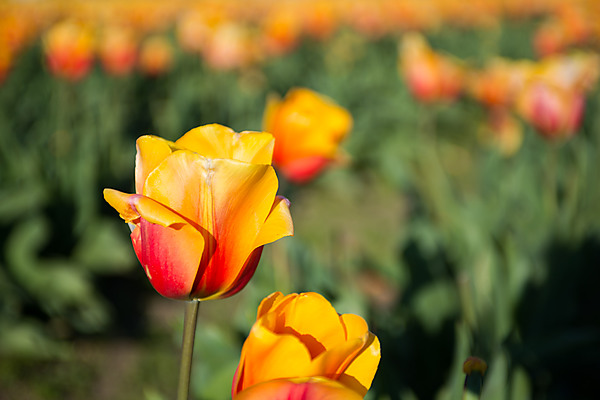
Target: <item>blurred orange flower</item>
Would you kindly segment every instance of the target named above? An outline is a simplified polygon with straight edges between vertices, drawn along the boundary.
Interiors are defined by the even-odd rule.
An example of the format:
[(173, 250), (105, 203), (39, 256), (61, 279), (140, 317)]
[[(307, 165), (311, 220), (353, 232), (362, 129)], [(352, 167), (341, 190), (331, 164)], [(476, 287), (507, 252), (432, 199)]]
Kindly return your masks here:
[(516, 118), (505, 108), (498, 107), (489, 110), (487, 120), (481, 131), (483, 141), (488, 144), (494, 147), (503, 155), (509, 157), (515, 154), (521, 147), (523, 140), (523, 131), (522, 126)]
[(284, 379), (265, 382), (254, 385), (242, 391), (236, 396), (236, 400), (302, 400), (306, 399), (315, 400), (360, 400), (364, 398), (359, 394), (339, 383), (331, 380), (320, 378), (301, 378), (297, 379)]
[(163, 74), (169, 70), (173, 62), (173, 49), (172, 45), (168, 39), (161, 35), (154, 35), (144, 40), (140, 50), (138, 65), (141, 71), (150, 76), (157, 76)]
[(299, 183), (305, 182), (313, 178), (324, 168), (334, 160), (340, 160), (342, 156), (339, 147), (340, 143), (352, 128), (353, 121), (349, 112), (335, 103), (330, 99), (306, 88), (297, 88), (289, 91), (283, 100), (272, 96), (268, 100), (263, 121), (264, 130), (273, 134), (275, 138), (274, 163), (289, 180)]
[(574, 135), (578, 130), (582, 120), (585, 102), (584, 96), (581, 92), (564, 88), (552, 83), (538, 79), (533, 79), (523, 90), (517, 102), (517, 108), (521, 116), (531, 124), (540, 133), (545, 137), (550, 138), (562, 138)]
[(491, 108), (512, 106), (519, 92), (522, 88), (530, 73), (531, 67), (531, 63), (520, 61), (510, 61), (502, 59), (493, 59), (485, 69), (481, 71), (473, 72), (469, 75), (469, 90), (472, 96), (486, 106)]
[(258, 47), (250, 33), (249, 28), (238, 23), (234, 22), (224, 22), (214, 27), (207, 36), (202, 50), (202, 54), (207, 64), (216, 69), (227, 70), (246, 66), (250, 64), (258, 58)]
[(129, 30), (118, 26), (106, 26), (100, 40), (99, 47), (99, 53), (100, 59), (104, 68), (108, 73), (119, 76), (127, 74), (132, 71), (135, 65), (137, 57), (137, 44), (134, 39), (133, 33)]
[(86, 25), (72, 20), (64, 20), (51, 27), (45, 34), (43, 41), (47, 64), (51, 72), (58, 76), (74, 81), (79, 80), (87, 74), (92, 66), (94, 55), (94, 38), (92, 30)]
[(380, 344), (376, 336), (369, 332), (368, 327), (363, 318), (353, 314), (345, 314), (339, 315), (327, 300), (317, 293), (308, 293), (284, 295), (277, 291), (264, 299), (258, 308), (257, 320), (243, 346), (239, 365), (235, 375), (231, 394), (236, 398), (237, 394), (254, 385), (278, 379), (320, 377), (337, 381), (361, 396), (365, 395), (369, 388), (376, 372), (380, 358)]
[(464, 84), (464, 72), (457, 62), (451, 58), (437, 53), (431, 49), (422, 35), (418, 33), (408, 33), (403, 36), (400, 48), (400, 70), (413, 96), (419, 100), (425, 102), (454, 100), (460, 93)]
[(273, 137), (268, 133), (248, 132), (237, 133), (226, 127), (215, 124), (192, 129), (174, 143), (151, 135), (138, 138), (135, 177), (137, 194), (127, 194), (111, 189), (104, 189), (104, 198), (133, 229), (131, 236), (135, 252), (154, 288), (165, 297), (176, 299), (212, 299), (228, 297), (242, 289), (253, 275), (261, 255), (263, 245), (293, 234), (293, 230), (288, 201), (275, 195), (279, 183), (271, 164)]

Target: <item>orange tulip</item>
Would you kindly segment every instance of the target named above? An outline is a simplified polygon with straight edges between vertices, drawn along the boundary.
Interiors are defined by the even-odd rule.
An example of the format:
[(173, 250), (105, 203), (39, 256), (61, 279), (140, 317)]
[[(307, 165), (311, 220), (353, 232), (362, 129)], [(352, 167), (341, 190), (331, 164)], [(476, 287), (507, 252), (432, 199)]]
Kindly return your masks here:
[(464, 84), (464, 73), (458, 62), (451, 58), (437, 53), (431, 49), (423, 36), (418, 33), (408, 33), (403, 36), (400, 48), (400, 68), (409, 89), (415, 98), (423, 102), (444, 101), (452, 101), (460, 94)]
[(138, 138), (135, 177), (137, 194), (127, 194), (111, 189), (104, 189), (104, 197), (133, 228), (131, 236), (135, 252), (154, 288), (163, 296), (175, 299), (215, 299), (231, 296), (243, 288), (254, 274), (264, 245), (293, 233), (288, 201), (275, 195), (279, 183), (271, 164), (273, 137), (267, 133), (247, 132), (237, 133), (224, 126), (214, 124), (192, 129), (174, 143), (151, 135)]
[(331, 380), (320, 378), (304, 378), (300, 379), (288, 379), (276, 380), (260, 383), (244, 390), (236, 396), (236, 400), (303, 400), (307, 399), (314, 400), (359, 400), (363, 398), (359, 394), (339, 383)]
[(72, 21), (66, 20), (55, 25), (45, 34), (44, 41), (44, 47), (48, 66), (52, 73), (56, 75), (73, 81), (77, 81), (86, 75), (92, 67), (94, 54), (94, 40), (92, 32), (90, 28), (82, 24)]
[(349, 112), (336, 104), (330, 99), (308, 89), (302, 88), (297, 88), (289, 91), (283, 100), (272, 97), (268, 100), (263, 121), (264, 130), (273, 134), (275, 138), (274, 158), (273, 162), (289, 180), (299, 183), (306, 182), (314, 177), (329, 164), (333, 161), (342, 159), (342, 155), (339, 149), (339, 144), (349, 132), (353, 123), (352, 118)]
[(317, 293), (290, 294), (284, 297), (279, 291), (264, 299), (258, 308), (257, 320), (243, 346), (239, 365), (235, 375), (232, 390), (233, 397), (251, 386), (278, 379), (320, 377), (337, 381), (361, 396), (365, 395), (374, 377), (380, 358), (380, 345), (377, 337), (368, 331), (368, 327), (363, 318), (352, 314), (339, 315), (327, 300)]
[(140, 70), (150, 76), (158, 76), (165, 73), (170, 69), (173, 62), (173, 49), (171, 43), (166, 37), (159, 35), (156, 35), (149, 37), (142, 43), (138, 61)]
[(546, 138), (562, 138), (574, 135), (579, 128), (582, 120), (585, 106), (585, 100), (583, 94), (579, 91), (568, 89), (544, 80), (538, 79), (533, 79), (523, 90), (518, 100), (517, 105), (518, 110), (523, 118), (533, 125), (534, 128)]
[(99, 44), (99, 54), (103, 67), (109, 73), (118, 76), (126, 75), (132, 71), (135, 65), (137, 57), (137, 44), (131, 31), (117, 26), (107, 26), (104, 31)]

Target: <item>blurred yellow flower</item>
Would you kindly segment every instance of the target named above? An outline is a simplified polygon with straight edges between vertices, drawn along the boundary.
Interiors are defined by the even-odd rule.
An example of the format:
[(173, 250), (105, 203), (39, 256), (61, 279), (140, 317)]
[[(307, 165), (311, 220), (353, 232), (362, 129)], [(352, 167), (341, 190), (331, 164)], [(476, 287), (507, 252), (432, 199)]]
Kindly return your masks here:
[(273, 97), (268, 99), (263, 122), (263, 129), (273, 134), (275, 138), (275, 145), (273, 157), (273, 163), (289, 180), (299, 183), (308, 181), (314, 177), (329, 164), (333, 161), (342, 159), (342, 154), (339, 149), (340, 143), (351, 130), (353, 123), (352, 117), (349, 112), (326, 97), (306, 88), (297, 88), (289, 91), (283, 100)]

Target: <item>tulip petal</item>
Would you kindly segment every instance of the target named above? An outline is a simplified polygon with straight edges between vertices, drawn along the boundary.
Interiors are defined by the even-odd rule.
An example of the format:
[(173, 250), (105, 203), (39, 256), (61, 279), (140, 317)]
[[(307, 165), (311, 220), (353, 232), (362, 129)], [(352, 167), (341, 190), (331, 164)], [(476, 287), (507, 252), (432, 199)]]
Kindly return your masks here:
[(256, 164), (271, 164), (274, 142), (273, 136), (271, 134), (259, 132), (246, 132), (237, 133), (227, 127), (217, 124), (211, 124), (195, 128), (187, 132), (186, 134), (176, 141), (176, 144), (190, 150), (203, 155), (208, 158), (223, 158)]
[(357, 315), (353, 314), (343, 314), (339, 317), (344, 327), (346, 335), (346, 340), (349, 340), (353, 338), (359, 338), (363, 336), (368, 332), (368, 326), (365, 320), (361, 317)]
[(212, 160), (212, 178), (211, 193), (213, 198), (214, 222), (215, 229), (213, 233), (217, 244), (213, 258), (204, 273), (205, 277), (202, 290), (209, 292), (216, 291), (220, 288), (228, 289), (237, 278), (252, 251), (258, 247), (256, 239), (272, 208), (278, 184), (274, 169), (269, 165), (249, 164), (223, 159)]
[(160, 294), (168, 298), (185, 300), (189, 298), (204, 250), (204, 236), (190, 224), (178, 224), (168, 227), (152, 223), (142, 217), (138, 227), (135, 228), (131, 235), (134, 250), (152, 285)]
[(141, 216), (150, 222), (167, 227), (176, 224), (188, 224), (185, 218), (159, 203), (154, 200), (144, 196), (135, 194), (128, 194), (112, 189), (104, 189), (104, 197), (107, 202), (118, 211), (121, 217), (128, 223), (132, 222), (135, 223)]
[[(305, 344), (313, 358), (325, 351), (337, 346), (341, 342), (345, 342), (345, 332), (341, 322), (337, 313), (328, 301), (322, 296), (316, 293), (301, 293), (290, 302), (285, 304), (285, 311), (272, 328), (274, 331), (294, 334)], [(320, 321), (316, 325), (315, 321)]]
[[(324, 352), (314, 359), (314, 363), (318, 366), (317, 369), (320, 373), (319, 375), (332, 379), (338, 379), (347, 369), (362, 349), (365, 343), (366, 337), (364, 338), (357, 338), (341, 343), (325, 352)], [(366, 393), (365, 389), (362, 394)]]
[(354, 358), (350, 364), (338, 379), (342, 383), (363, 395), (368, 391), (374, 378), (380, 359), (380, 343), (377, 337), (370, 333), (364, 350)]
[(142, 194), (145, 182), (150, 172), (160, 164), (167, 156), (171, 154), (174, 149), (174, 143), (158, 137), (149, 135), (145, 135), (137, 139), (136, 144), (136, 150), (137, 148), (135, 173), (136, 191), (137, 194)]
[(231, 129), (225, 126), (217, 124), (210, 124), (195, 128), (189, 131), (176, 141), (176, 144), (180, 146), (209, 158), (230, 158), (232, 151), (232, 138), (236, 133)]
[(275, 241), (283, 237), (293, 235), (293, 224), (289, 208), (289, 200), (281, 196), (277, 196), (269, 214), (263, 225), (255, 242), (254, 246), (258, 247)]
[(271, 164), (272, 160), (274, 145), (274, 138), (270, 133), (260, 132), (253, 132), (246, 131), (239, 133), (238, 140), (233, 150), (232, 159), (242, 161), (254, 164)]
[(212, 230), (204, 222), (213, 220), (209, 184), (211, 171), (210, 160), (188, 150), (182, 150), (174, 153), (165, 159), (151, 172), (147, 179), (144, 189), (144, 195), (157, 201), (205, 228), (212, 234)]
[(237, 400), (301, 400), (305, 399), (318, 400), (362, 400), (361, 396), (335, 381), (317, 377), (308, 377), (310, 378), (288, 379), (282, 379), (269, 381), (257, 384), (242, 391), (234, 398)]
[[(233, 390), (234, 394), (245, 388), (261, 382), (276, 379), (310, 376), (314, 373), (310, 355), (303, 343), (296, 336), (275, 334), (260, 324), (255, 324), (243, 346), (240, 361), (240, 368), (236, 377), (238, 382), (234, 382)], [(246, 369), (245, 360), (260, 360), (260, 362), (254, 362)]]

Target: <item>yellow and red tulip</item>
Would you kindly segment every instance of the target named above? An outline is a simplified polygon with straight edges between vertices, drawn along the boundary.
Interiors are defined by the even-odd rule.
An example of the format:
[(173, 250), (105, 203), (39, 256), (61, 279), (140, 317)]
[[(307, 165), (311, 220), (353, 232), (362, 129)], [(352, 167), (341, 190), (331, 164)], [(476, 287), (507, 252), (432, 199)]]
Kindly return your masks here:
[(315, 400), (360, 400), (364, 398), (356, 392), (335, 381), (321, 378), (299, 378), (297, 379), (283, 379), (264, 382), (250, 387), (242, 391), (236, 396), (236, 400), (302, 400), (306, 399)]
[(547, 138), (562, 138), (574, 135), (578, 130), (582, 120), (585, 106), (585, 99), (583, 93), (574, 89), (566, 88), (546, 80), (533, 78), (522, 91), (517, 102), (517, 109), (522, 117), (530, 123), (540, 133)]
[(400, 54), (399, 67), (410, 91), (415, 98), (422, 102), (451, 101), (458, 97), (464, 86), (464, 72), (460, 65), (453, 58), (436, 53), (431, 49), (423, 36), (418, 33), (407, 33), (403, 37), (400, 47)]
[(81, 79), (87, 74), (93, 65), (94, 53), (94, 39), (93, 34), (90, 28), (84, 24), (69, 20), (65, 20), (53, 26), (46, 33), (44, 39), (44, 47), (47, 63), (51, 72), (58, 76), (74, 81)]
[(254, 385), (274, 380), (319, 377), (336, 381), (364, 397), (370, 386), (376, 372), (380, 358), (380, 345), (376, 336), (370, 332), (364, 319), (354, 314), (345, 314), (339, 315), (329, 302), (318, 293), (308, 293), (284, 295), (277, 291), (264, 299), (258, 308), (257, 320), (243, 346), (239, 365), (234, 378), (232, 393), (234, 398), (241, 392)]
[(243, 288), (254, 274), (264, 245), (293, 234), (293, 230), (288, 201), (276, 195), (278, 181), (271, 164), (273, 141), (271, 134), (254, 132), (237, 133), (224, 126), (214, 124), (192, 129), (174, 143), (155, 136), (143, 136), (138, 139), (135, 177), (137, 194), (128, 194), (105, 188), (104, 195), (107, 202), (117, 210), (125, 221), (133, 226), (131, 237), (135, 252), (154, 288), (163, 296), (175, 299), (213, 299), (231, 296)]
[(158, 76), (164, 74), (170, 69), (173, 62), (173, 46), (167, 38), (161, 35), (154, 35), (145, 39), (141, 46), (138, 63), (139, 69), (144, 73), (150, 76)]
[(297, 88), (289, 91), (283, 100), (273, 97), (269, 99), (266, 107), (263, 124), (264, 130), (273, 134), (275, 138), (275, 144), (273, 160), (274, 165), (291, 181), (299, 183), (305, 182), (313, 178), (333, 161), (342, 159), (342, 154), (339, 149), (340, 143), (352, 128), (353, 121), (349, 112), (326, 97), (306, 88)]
[(131, 72), (135, 66), (137, 58), (137, 44), (134, 38), (133, 32), (127, 29), (117, 26), (107, 26), (104, 31), (99, 43), (98, 49), (100, 59), (104, 68), (108, 73), (119, 76), (125, 75)]

